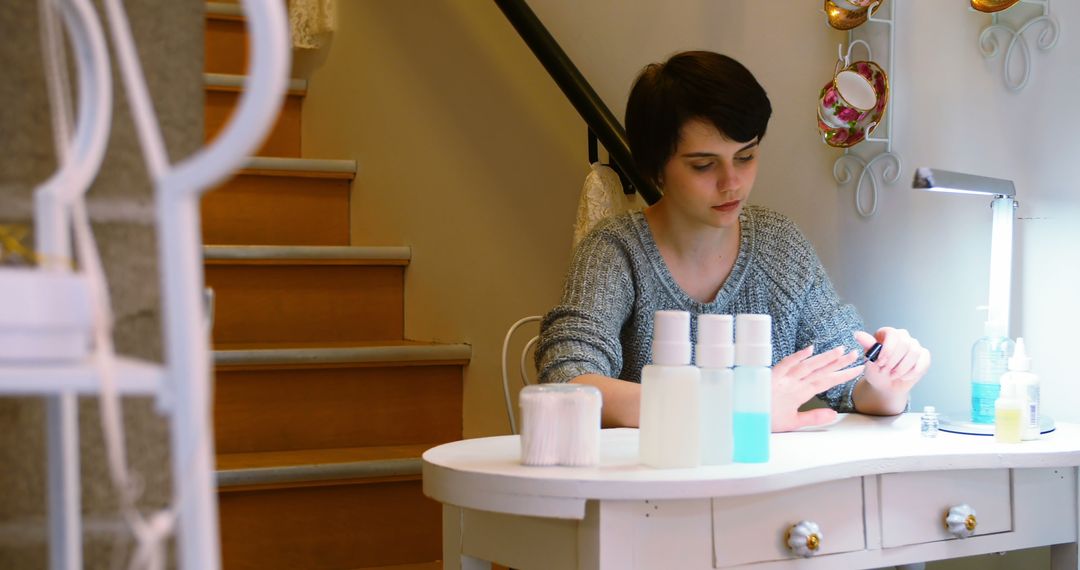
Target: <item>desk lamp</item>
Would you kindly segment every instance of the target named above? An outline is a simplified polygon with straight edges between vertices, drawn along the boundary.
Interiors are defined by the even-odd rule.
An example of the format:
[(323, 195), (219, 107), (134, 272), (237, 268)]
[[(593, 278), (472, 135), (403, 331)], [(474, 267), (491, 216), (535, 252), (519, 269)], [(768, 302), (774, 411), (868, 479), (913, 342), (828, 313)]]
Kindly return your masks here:
[[(916, 169), (912, 187), (927, 191), (991, 196), (992, 222), (989, 285), (988, 320), (991, 333), (998, 336), (1008, 336), (1010, 307), (1013, 227), (1014, 214), (1017, 204), (1015, 200), (1015, 187), (1013, 181), (922, 167)], [(976, 435), (993, 435), (994, 424), (979, 424), (960, 417), (942, 417), (941, 430)], [(1052, 431), (1054, 422), (1043, 414), (1041, 431)]]
[(917, 168), (912, 187), (929, 191), (991, 196), (992, 220), (988, 320), (1002, 336), (1008, 336), (1011, 280), (1013, 221), (1016, 206), (1014, 185), (1012, 181), (928, 168)]

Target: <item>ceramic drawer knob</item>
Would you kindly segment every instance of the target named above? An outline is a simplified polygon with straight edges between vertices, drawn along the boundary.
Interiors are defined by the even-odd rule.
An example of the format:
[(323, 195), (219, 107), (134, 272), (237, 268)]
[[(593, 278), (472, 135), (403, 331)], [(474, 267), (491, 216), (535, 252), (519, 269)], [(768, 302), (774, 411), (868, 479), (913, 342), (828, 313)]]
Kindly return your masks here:
[(945, 526), (952, 535), (958, 538), (966, 538), (972, 536), (975, 532), (977, 524), (976, 513), (974, 509), (966, 504), (961, 504), (950, 508), (945, 517)]
[(804, 520), (794, 525), (787, 531), (786, 542), (789, 549), (795, 554), (804, 558), (813, 556), (818, 553), (821, 547), (823, 536), (818, 525), (811, 521)]

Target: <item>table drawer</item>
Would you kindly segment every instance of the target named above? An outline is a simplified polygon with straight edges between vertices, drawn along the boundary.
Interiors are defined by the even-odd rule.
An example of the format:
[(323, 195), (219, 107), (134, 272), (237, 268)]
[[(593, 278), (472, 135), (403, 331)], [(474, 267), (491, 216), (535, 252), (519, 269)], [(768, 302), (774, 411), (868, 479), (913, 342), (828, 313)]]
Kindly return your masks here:
[(850, 478), (760, 495), (712, 499), (712, 505), (714, 554), (717, 568), (721, 568), (749, 563), (799, 558), (787, 549), (785, 535), (792, 526), (803, 520), (812, 521), (820, 527), (821, 538), (817, 556), (860, 550), (865, 549), (862, 478)]
[(988, 470), (957, 470), (891, 474), (881, 475), (879, 480), (882, 530), (882, 546), (886, 548), (954, 539), (945, 526), (945, 518), (950, 508), (962, 504), (967, 504), (975, 510), (977, 524), (974, 530), (974, 536), (1012, 531), (1011, 486), (1009, 469)]

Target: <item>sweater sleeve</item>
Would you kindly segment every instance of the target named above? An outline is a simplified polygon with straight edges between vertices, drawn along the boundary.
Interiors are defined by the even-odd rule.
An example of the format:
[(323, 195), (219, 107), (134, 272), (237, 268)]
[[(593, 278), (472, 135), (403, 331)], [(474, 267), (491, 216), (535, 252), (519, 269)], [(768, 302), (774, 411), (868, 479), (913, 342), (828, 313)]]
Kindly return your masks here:
[(580, 375), (591, 373), (617, 378), (622, 369), (623, 357), (620, 332), (630, 314), (634, 301), (634, 289), (631, 276), (630, 254), (619, 240), (611, 233), (598, 229), (586, 236), (576, 249), (566, 279), (561, 302), (546, 315), (541, 324), (540, 338), (536, 350), (536, 360), (540, 382), (557, 383), (567, 382)]
[[(862, 330), (864, 326), (862, 318), (852, 305), (841, 302), (825, 270), (813, 249), (807, 241), (808, 256), (811, 261), (809, 286), (804, 296), (797, 335), (797, 346), (804, 346), (814, 343), (816, 354), (842, 345), (850, 349), (861, 350), (861, 346), (855, 341), (853, 333), (858, 330)], [(853, 393), (858, 378), (833, 387), (817, 395), (830, 407), (839, 412), (854, 412)], [(863, 361), (861, 356), (857, 362)]]

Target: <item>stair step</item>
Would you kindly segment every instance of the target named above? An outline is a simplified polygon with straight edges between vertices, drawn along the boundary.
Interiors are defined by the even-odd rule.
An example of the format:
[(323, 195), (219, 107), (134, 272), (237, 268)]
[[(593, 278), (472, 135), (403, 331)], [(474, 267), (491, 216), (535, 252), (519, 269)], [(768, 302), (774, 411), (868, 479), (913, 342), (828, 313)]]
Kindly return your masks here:
[(225, 568), (362, 568), (425, 564), (441, 558), (441, 506), (423, 496), (419, 472), (419, 455), (425, 446), (327, 450), (266, 454), (219, 455), (219, 503), (223, 560)]
[(351, 347), (340, 346), (323, 348), (289, 346), (257, 349), (242, 345), (216, 346), (215, 428), (216, 444), (220, 453), (235, 453), (444, 443), (462, 438), (463, 367), (469, 360), (472, 351), (467, 345), (443, 345), (398, 341)]
[[(257, 154), (266, 156), (299, 157), (301, 146), (301, 109), (302, 101), (307, 89), (307, 81), (300, 79), (293, 79), (289, 81), (288, 93), (273, 128)], [(204, 139), (208, 141), (212, 140), (230, 117), (238, 101), (245, 76), (233, 74), (204, 73), (205, 104), (204, 109)]]
[(354, 342), (403, 338), (403, 294), (404, 268), (411, 256), (409, 247), (267, 246), (204, 246), (206, 284), (214, 289), (216, 300), (214, 339), (217, 343), (250, 342)]
[(219, 454), (217, 458), (217, 478), (218, 488), (221, 492), (244, 490), (347, 483), (358, 484), (394, 477), (399, 478), (418, 479), (422, 472), (422, 453), (438, 444), (413, 444), (415, 445), (317, 449)]
[(247, 45), (246, 24), (242, 7), (238, 4), (217, 2), (206, 2), (205, 7), (204, 56), (204, 70), (208, 72), (221, 73), (242, 74), (246, 72)]
[(349, 215), (350, 187), (356, 171), (356, 162), (351, 160), (326, 160), (255, 157), (232, 179), (205, 195), (202, 204), (203, 239), (205, 243), (225, 245), (255, 244), (264, 245), (348, 245), (350, 241)]
[(344, 365), (356, 367), (389, 364), (406, 365), (467, 364), (471, 357), (471, 346), (463, 344), (435, 344), (405, 341), (385, 342), (339, 343), (335, 346), (324, 343), (289, 343), (272, 346), (244, 343), (218, 344), (214, 353), (215, 365), (232, 369), (247, 368), (322, 367)]

